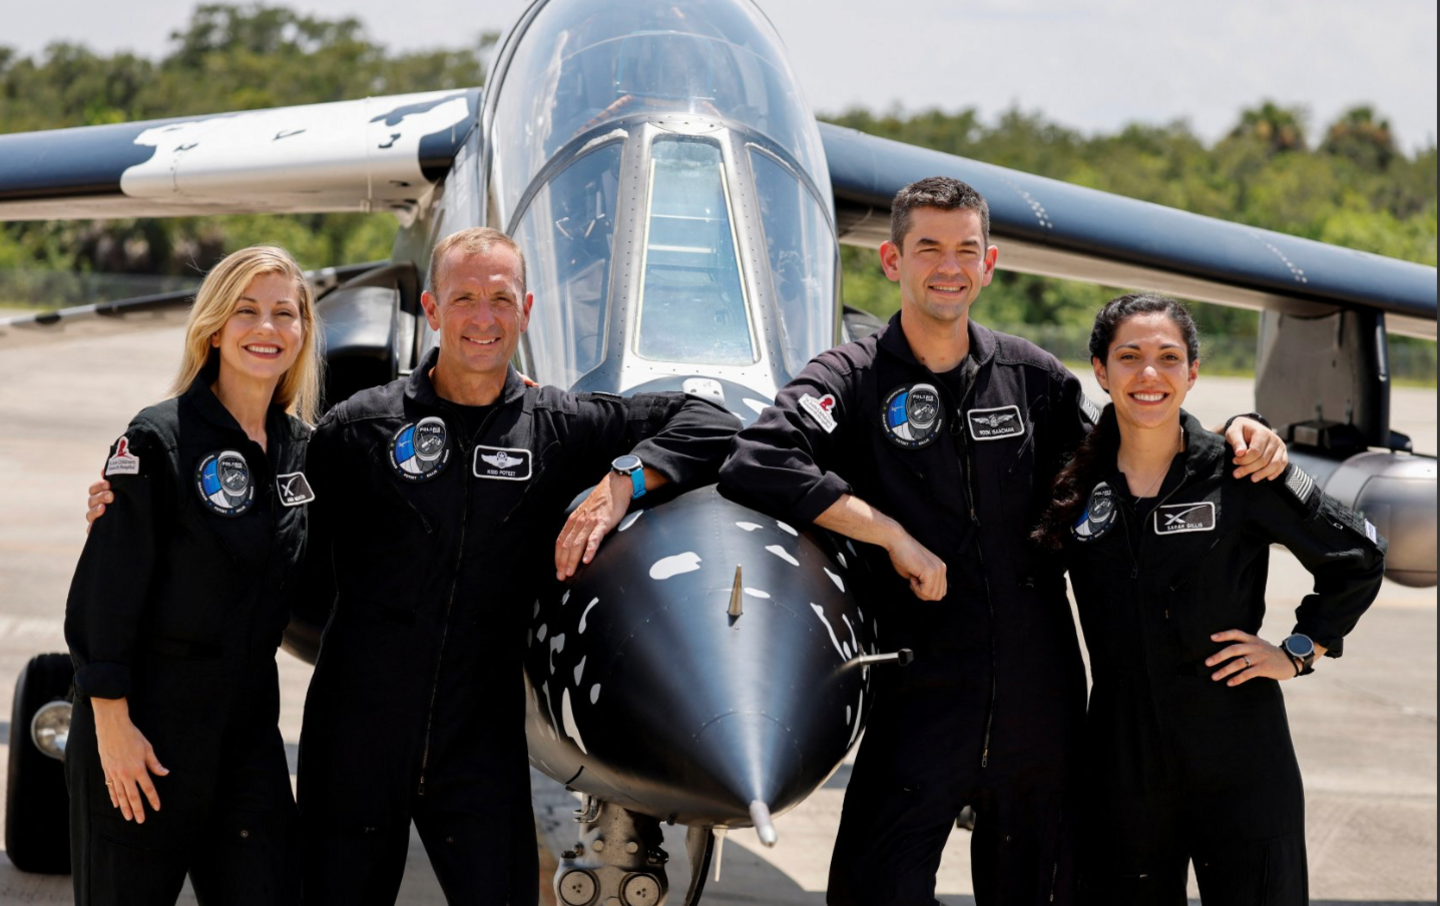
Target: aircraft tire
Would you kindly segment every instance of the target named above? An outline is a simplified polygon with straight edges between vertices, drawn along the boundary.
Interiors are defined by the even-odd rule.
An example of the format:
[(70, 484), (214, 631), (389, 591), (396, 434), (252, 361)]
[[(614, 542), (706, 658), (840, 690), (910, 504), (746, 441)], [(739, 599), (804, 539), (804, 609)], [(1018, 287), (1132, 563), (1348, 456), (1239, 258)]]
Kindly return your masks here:
[(30, 738), (30, 721), (43, 705), (66, 696), (73, 677), (73, 666), (68, 654), (42, 654), (33, 658), (21, 672), (15, 686), (9, 730), (9, 745), (4, 824), (6, 853), (17, 870), (34, 873), (65, 874), (70, 872), (69, 804), (63, 763), (47, 756), (34, 745)]

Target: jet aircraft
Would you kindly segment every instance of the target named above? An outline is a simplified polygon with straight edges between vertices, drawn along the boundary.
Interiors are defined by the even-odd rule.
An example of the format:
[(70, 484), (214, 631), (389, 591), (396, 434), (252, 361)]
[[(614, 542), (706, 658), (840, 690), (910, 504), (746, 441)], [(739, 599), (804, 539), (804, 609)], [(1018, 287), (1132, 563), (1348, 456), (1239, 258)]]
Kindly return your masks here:
[[(1391, 540), (1390, 577), (1412, 585), (1436, 584), (1435, 464), (1389, 428), (1388, 331), (1436, 338), (1436, 270), (1136, 201), (818, 123), (803, 99), (776, 32), (751, 0), (535, 0), (503, 40), (487, 87), (0, 136), (0, 220), (260, 212), (391, 211), (401, 224), (390, 261), (318, 273), (332, 400), (409, 372), (436, 340), (418, 306), (432, 246), (442, 235), (476, 224), (505, 229), (525, 249), (536, 307), (515, 364), (539, 381), (583, 391), (681, 390), (717, 399), (749, 424), (812, 355), (878, 325), (839, 303), (839, 243), (873, 246), (887, 237), (889, 199), (909, 181), (940, 173), (968, 181), (989, 198), (1002, 267), (1263, 310), (1256, 393), (1259, 407), (1291, 441), (1293, 454), (1328, 492), (1364, 511)], [(554, 881), (565, 905), (662, 903), (669, 889), (657, 823), (685, 823), (693, 880), (682, 902), (698, 903), (718, 835), (745, 826), (773, 845), (776, 818), (825, 782), (863, 731), (874, 669), (902, 669), (908, 653), (885, 651), (884, 619), (852, 594), (860, 564), (854, 546), (733, 504), (709, 488), (639, 507), (623, 521), (590, 568), (533, 602), (526, 664), (531, 762), (585, 797), (575, 847), (565, 853)], [(21, 868), (53, 871), (66, 865), (62, 774), (68, 660), (51, 654), (32, 661), (16, 686), (6, 830), (10, 859)], [(0, 322), (0, 347), (183, 318), (189, 297), (176, 293)], [(313, 661), (328, 602), (309, 602), (287, 631), (286, 649)]]

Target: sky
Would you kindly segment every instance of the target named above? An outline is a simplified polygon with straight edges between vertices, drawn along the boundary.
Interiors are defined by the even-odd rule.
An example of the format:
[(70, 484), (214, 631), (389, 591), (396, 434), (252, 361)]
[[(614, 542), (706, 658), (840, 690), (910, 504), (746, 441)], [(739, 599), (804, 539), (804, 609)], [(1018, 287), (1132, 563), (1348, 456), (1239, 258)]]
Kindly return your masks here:
[[(976, 107), (987, 120), (1013, 105), (1086, 133), (1112, 132), (1130, 122), (1161, 124), (1184, 118), (1206, 142), (1220, 138), (1238, 119), (1239, 112), (1266, 99), (1308, 109), (1312, 141), (1343, 109), (1367, 102), (1388, 118), (1401, 147), (1408, 151), (1434, 143), (1437, 131), (1437, 4), (1432, 0), (1215, 0), (1203, 3), (1138, 0), (801, 0), (759, 0), (784, 40), (808, 101), (817, 111), (836, 113), (856, 104), (881, 112), (897, 104), (906, 111)], [(80, 43), (102, 53), (125, 49), (156, 58), (167, 52), (169, 33), (186, 22), (196, 0), (69, 0), (62, 4), (0, 0), (0, 44), (34, 55), (56, 39)], [(287, 0), (291, 9), (332, 18), (351, 14), (364, 22), (372, 39), (398, 50), (464, 46), (486, 30), (505, 30), (527, 6), (527, 0), (424, 0), (423, 15), (399, 15), (394, 0)]]

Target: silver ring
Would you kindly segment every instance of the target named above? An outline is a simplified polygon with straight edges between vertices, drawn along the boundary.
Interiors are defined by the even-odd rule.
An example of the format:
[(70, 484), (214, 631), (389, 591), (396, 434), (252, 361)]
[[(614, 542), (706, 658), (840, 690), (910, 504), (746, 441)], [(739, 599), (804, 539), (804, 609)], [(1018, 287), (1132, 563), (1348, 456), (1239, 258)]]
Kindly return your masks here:
[(1242, 656), (1246, 664), (1247, 668), (1253, 667), (1251, 660), (1248, 656)]

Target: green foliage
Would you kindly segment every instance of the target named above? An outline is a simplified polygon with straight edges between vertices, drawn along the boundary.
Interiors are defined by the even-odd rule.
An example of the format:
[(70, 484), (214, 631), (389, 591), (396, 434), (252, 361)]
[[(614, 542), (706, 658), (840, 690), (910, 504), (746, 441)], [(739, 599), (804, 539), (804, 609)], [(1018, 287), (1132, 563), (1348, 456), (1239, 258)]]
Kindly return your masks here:
[[(1241, 112), (1228, 135), (1208, 148), (1184, 122), (1130, 125), (1113, 134), (1086, 136), (1052, 122), (1040, 113), (1011, 108), (989, 124), (974, 109), (873, 112), (857, 108), (829, 119), (869, 133), (1173, 207), (1431, 265), (1436, 263), (1437, 161), (1435, 144), (1409, 157), (1395, 146), (1389, 122), (1370, 105), (1352, 108), (1326, 127), (1317, 149), (1310, 149), (1307, 112), (1268, 101)], [(209, 4), (198, 7), (158, 61), (123, 53), (104, 56), (74, 44), (56, 43), (34, 58), (0, 46), (0, 132), (17, 132), (343, 99), (483, 84), (485, 56), (497, 36), (479, 34), (457, 49), (391, 53), (354, 18), (325, 19), (276, 6)], [(23, 281), (5, 276), (70, 271), (193, 278), (225, 253), (255, 242), (275, 242), (290, 248), (307, 268), (388, 257), (396, 225), (389, 215), (344, 214), (0, 224), (0, 297)], [(1002, 272), (981, 298), (977, 318), (1080, 352), (1093, 311), (1117, 289)], [(1195, 313), (1213, 344), (1206, 354), (1212, 366), (1245, 368), (1245, 349), (1252, 350), (1257, 321), (1253, 311), (1201, 305)], [(888, 317), (899, 297), (880, 269), (874, 252), (846, 247), (842, 254), (845, 301)], [(1427, 361), (1433, 382), (1435, 345), (1397, 339), (1391, 349)], [(92, 300), (67, 296), (54, 281), (26, 277), (52, 305)], [(1223, 336), (1234, 338), (1234, 354), (1221, 350)]]
[[(1436, 147), (1432, 145), (1409, 158), (1396, 149), (1387, 122), (1367, 106), (1346, 111), (1327, 131), (1319, 149), (1307, 150), (1305, 112), (1267, 102), (1241, 113), (1235, 129), (1208, 149), (1183, 121), (1162, 125), (1133, 124), (1114, 134), (1087, 137), (1046, 121), (1041, 115), (1012, 108), (987, 125), (971, 108), (948, 114), (929, 109), (906, 117), (896, 109), (879, 116), (863, 110), (850, 110), (831, 121), (867, 132), (1164, 205), (1402, 259), (1436, 265)], [(1085, 360), (1085, 342), (1094, 311), (1121, 290), (1001, 271), (977, 303), (977, 320), (1028, 336), (1067, 360)], [(1253, 369), (1258, 316), (1254, 311), (1199, 303), (1191, 305), (1208, 343), (1203, 353), (1209, 370), (1242, 372)], [(842, 255), (844, 301), (887, 318), (899, 305), (898, 293), (880, 271), (877, 254), (847, 247)], [(1396, 336), (1391, 341), (1395, 370), (1435, 378), (1435, 344)], [(999, 267), (1006, 266), (1002, 243)]]
[[(395, 54), (370, 38), (356, 18), (329, 20), (274, 6), (210, 4), (197, 7), (186, 27), (172, 33), (169, 53), (155, 62), (125, 53), (103, 56), (77, 45), (56, 42), (34, 59), (0, 46), (0, 132), (17, 132), (321, 102), (418, 91), (477, 86), (484, 82), (483, 58), (498, 38), (493, 34), (476, 35), (467, 47)], [(305, 267), (387, 258), (396, 229), (391, 215), (250, 216), (71, 223), (0, 224), (0, 268), (194, 276), (234, 249), (263, 240), (285, 245)], [(69, 298), (63, 294), (43, 297), (50, 304), (73, 304), (94, 300)]]

